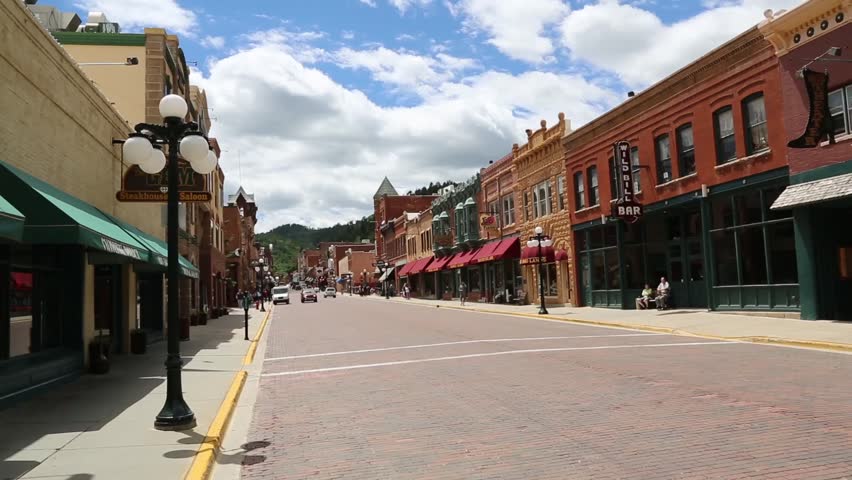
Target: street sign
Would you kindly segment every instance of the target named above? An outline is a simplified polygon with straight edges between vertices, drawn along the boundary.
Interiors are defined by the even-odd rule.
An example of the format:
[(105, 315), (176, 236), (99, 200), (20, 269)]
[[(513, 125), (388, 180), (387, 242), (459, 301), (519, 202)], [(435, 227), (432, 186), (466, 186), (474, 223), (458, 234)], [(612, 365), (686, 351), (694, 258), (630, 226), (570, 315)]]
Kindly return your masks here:
[(620, 218), (630, 223), (635, 223), (642, 215), (642, 206), (635, 198), (633, 175), (633, 168), (630, 153), (630, 144), (625, 141), (619, 141), (614, 146), (614, 154), (616, 161), (618, 170), (618, 177), (620, 184), (620, 195), (615, 204), (612, 212), (613, 216)]
[[(116, 194), (116, 199), (121, 202), (167, 202), (168, 190), (168, 174), (167, 169), (155, 174), (148, 174), (142, 171), (138, 165), (133, 165), (127, 170), (122, 178), (122, 187)], [(194, 171), (189, 163), (183, 160), (178, 161), (179, 175), (178, 181), (180, 202), (209, 202), (212, 198), (212, 194), (208, 191), (206, 176)]]

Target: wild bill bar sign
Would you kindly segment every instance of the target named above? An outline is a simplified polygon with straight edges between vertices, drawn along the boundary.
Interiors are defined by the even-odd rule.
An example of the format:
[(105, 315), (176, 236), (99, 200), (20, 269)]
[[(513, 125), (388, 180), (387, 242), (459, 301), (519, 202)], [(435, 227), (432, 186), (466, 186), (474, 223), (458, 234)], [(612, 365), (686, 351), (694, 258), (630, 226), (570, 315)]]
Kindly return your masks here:
[(615, 217), (622, 219), (630, 223), (636, 222), (642, 215), (642, 205), (635, 198), (632, 163), (630, 153), (630, 144), (624, 140), (614, 145), (614, 156), (617, 160), (617, 168), (619, 169), (620, 195), (613, 208), (613, 213)]
[[(121, 202), (167, 202), (168, 186), (168, 179), (167, 168), (156, 174), (148, 174), (142, 171), (136, 164), (127, 170), (122, 180), (122, 189), (116, 193), (116, 199)], [(179, 202), (206, 202), (212, 200), (212, 195), (207, 189), (207, 182), (205, 176), (194, 171), (187, 161), (179, 160)]]

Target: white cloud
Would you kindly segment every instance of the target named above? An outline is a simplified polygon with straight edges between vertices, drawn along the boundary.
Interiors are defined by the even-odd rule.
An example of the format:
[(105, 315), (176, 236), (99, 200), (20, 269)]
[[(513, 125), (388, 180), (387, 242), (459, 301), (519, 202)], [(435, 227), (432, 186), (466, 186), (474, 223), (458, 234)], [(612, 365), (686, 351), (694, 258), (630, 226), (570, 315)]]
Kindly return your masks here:
[(402, 13), (404, 14), (407, 10), (413, 6), (417, 6), (424, 7), (430, 4), (432, 0), (389, 0), (389, 3), (396, 8)]
[(463, 71), (476, 68), (478, 64), (474, 59), (460, 58), (441, 53), (433, 57), (424, 56), (404, 51), (394, 51), (381, 46), (370, 50), (356, 50), (349, 48), (342, 48), (334, 53), (335, 60), (338, 65), (344, 68), (368, 70), (372, 75), (373, 79), (384, 83), (417, 91), (421, 94), (433, 92), (433, 88), (422, 88), (441, 84), (454, 78)]
[(243, 37), (253, 46), (272, 45), (277, 46), (290, 54), (299, 61), (305, 63), (315, 63), (329, 58), (326, 51), (320, 48), (313, 46), (311, 42), (324, 38), (326, 36), (325, 32), (311, 31), (292, 31), (285, 28), (277, 28), (268, 30), (254, 32)]
[(416, 37), (412, 35), (408, 34), (401, 34), (396, 37), (397, 42), (398, 41), (411, 41), (416, 39)]
[(373, 8), (374, 8), (377, 6), (375, 0), (360, 0), (360, 2)]
[(687, 19), (667, 25), (655, 14), (635, 6), (621, 4), (612, 0), (602, 0), (598, 3), (571, 12), (561, 25), (563, 44), (570, 49), (573, 58), (585, 61), (597, 67), (617, 73), (624, 82), (632, 86), (645, 86), (661, 79), (746, 30), (763, 19), (763, 13), (766, 9), (790, 8), (800, 0), (765, 0), (713, 1), (715, 6)]
[[(345, 88), (323, 72), (298, 61), (284, 43), (267, 42), (257, 44), (211, 64), (209, 77), (199, 79), (216, 109), (218, 121), (213, 131), (223, 148), (222, 166), (226, 173), (226, 189), (233, 192), (240, 183), (257, 197), (260, 208), (260, 232), (291, 221), (312, 225), (327, 225), (371, 213), (373, 192), (386, 174), (402, 192), (436, 180), (468, 178), (490, 161), (509, 153), (512, 143), (524, 140), (524, 128), (536, 128), (541, 117), (555, 123), (558, 111), (564, 111), (576, 126), (595, 117), (619, 99), (612, 93), (577, 76), (538, 72), (518, 74), (487, 72), (458, 79), (442, 77), (441, 68), (448, 68), (446, 58), (430, 66), (414, 59), (369, 50), (370, 55), (387, 55), (388, 61), (400, 61), (424, 75), (433, 75), (434, 91), (415, 106), (389, 107), (378, 105), (361, 91)], [(410, 81), (405, 75), (380, 63), (369, 65), (392, 81)], [(359, 52), (351, 50), (348, 58), (363, 60)], [(241, 166), (238, 170), (236, 151), (240, 152)]]
[(548, 61), (555, 48), (550, 36), (550, 27), (559, 23), (570, 10), (567, 4), (562, 0), (530, 0), (518, 1), (496, 0), (459, 0), (455, 3), (446, 0), (445, 4), (453, 15), (462, 17), (465, 30), (473, 34), (484, 32), (488, 37), (488, 42), (504, 54), (514, 59), (532, 63)]
[(345, 30), (341, 32), (341, 37), (345, 40), (351, 40), (355, 38), (355, 33), (352, 31)]
[(180, 6), (176, 0), (82, 0), (75, 2), (75, 6), (86, 11), (94, 11), (103, 12), (110, 21), (118, 22), (123, 30), (140, 30), (146, 27), (164, 28), (171, 33), (181, 34), (187, 36), (194, 36), (197, 25), (197, 17), (195, 13)]
[(225, 46), (225, 41), (224, 37), (220, 36), (205, 36), (200, 43), (207, 48), (221, 49)]

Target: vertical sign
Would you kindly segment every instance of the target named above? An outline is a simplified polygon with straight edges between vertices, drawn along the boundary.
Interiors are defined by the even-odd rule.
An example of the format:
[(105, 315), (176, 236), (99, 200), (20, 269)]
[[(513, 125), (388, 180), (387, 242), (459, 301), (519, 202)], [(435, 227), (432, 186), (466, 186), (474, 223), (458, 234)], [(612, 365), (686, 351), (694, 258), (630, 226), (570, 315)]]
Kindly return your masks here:
[(816, 148), (827, 134), (830, 144), (834, 144), (835, 140), (831, 122), (831, 118), (828, 106), (828, 73), (820, 73), (805, 69), (803, 75), (808, 96), (810, 110), (807, 125), (804, 133), (799, 137), (789, 142), (787, 147), (794, 148)]
[(620, 185), (620, 196), (617, 200), (613, 208), (613, 215), (630, 223), (636, 222), (642, 215), (642, 206), (635, 198), (632, 164), (630, 154), (630, 144), (625, 141), (621, 141), (614, 144), (614, 156), (618, 170), (617, 174)]

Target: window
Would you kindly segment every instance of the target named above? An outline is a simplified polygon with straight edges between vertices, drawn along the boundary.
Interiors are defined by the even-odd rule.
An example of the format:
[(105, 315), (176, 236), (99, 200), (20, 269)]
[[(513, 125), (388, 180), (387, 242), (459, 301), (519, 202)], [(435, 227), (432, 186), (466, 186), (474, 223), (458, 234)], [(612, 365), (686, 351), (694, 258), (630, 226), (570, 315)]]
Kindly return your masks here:
[(657, 137), (655, 142), (656, 146), (657, 181), (657, 184), (662, 184), (672, 180), (671, 156), (668, 133)]
[(590, 206), (594, 206), (599, 204), (599, 185), (597, 172), (597, 168), (595, 166), (588, 168), (587, 172), (589, 185), (589, 202)]
[(696, 169), (695, 162), (695, 158), (693, 134), (693, 129), (691, 123), (680, 126), (677, 130), (678, 165), (679, 163), (680, 176), (685, 176), (694, 173)]
[(529, 194), (528, 192), (524, 192), (523, 196), (524, 200), (524, 217), (525, 221), (529, 221), (530, 219)]
[(852, 84), (828, 93), (829, 110), (831, 118), (833, 130), (836, 135), (841, 135), (847, 133), (852, 133)]
[(747, 151), (749, 155), (769, 148), (768, 139), (767, 121), (763, 94), (759, 93), (749, 97), (743, 102), (743, 109), (745, 117), (747, 146)]
[(574, 174), (575, 200), (575, 209), (578, 210), (585, 208), (585, 187), (582, 172), (578, 172)]
[(502, 201), (503, 205), (503, 214), (504, 226), (511, 225), (515, 224), (514, 213), (514, 198), (512, 194), (510, 194), (503, 197)]
[(545, 181), (535, 186), (533, 193), (534, 209), (535, 217), (538, 217), (548, 215), (552, 212), (552, 193), (549, 181)]
[(611, 200), (615, 199), (620, 198), (620, 187), (619, 176), (620, 169), (618, 165), (615, 157), (610, 157), (609, 160), (610, 180)]
[(488, 206), (488, 211), (489, 215), (495, 216), (495, 220), (499, 221), (501, 215), (500, 214), (500, 204), (499, 200), (495, 200), (491, 202), (490, 202)]
[(637, 193), (641, 191), (640, 169), (639, 151), (638, 147), (632, 147), (630, 152), (634, 185), (634, 193)]
[(564, 210), (565, 208), (564, 191), (565, 193), (565, 180), (564, 176), (560, 175), (557, 180), (558, 209), (560, 211)]
[(733, 116), (733, 112), (731, 106), (726, 106), (714, 113), (714, 119), (717, 150), (717, 161), (720, 165), (736, 158), (736, 151)]

